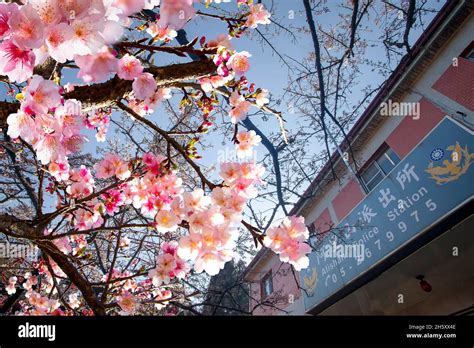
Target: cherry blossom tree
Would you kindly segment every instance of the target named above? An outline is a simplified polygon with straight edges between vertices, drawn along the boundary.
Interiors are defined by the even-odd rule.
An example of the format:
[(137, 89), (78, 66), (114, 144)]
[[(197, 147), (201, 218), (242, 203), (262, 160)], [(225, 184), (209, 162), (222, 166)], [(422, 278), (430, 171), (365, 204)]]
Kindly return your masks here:
[[(0, 3), (0, 73), (7, 100), (0, 102), (2, 180), (0, 220), (0, 232), (6, 238), (30, 243), (39, 249), (39, 258), (33, 261), (23, 260), (23, 268), (13, 267), (2, 273), (3, 288), (9, 296), (22, 293), (16, 313), (27, 315), (54, 315), (175, 314), (182, 309), (193, 311), (189, 304), (204, 293), (192, 280), (203, 275), (215, 276), (233, 259), (244, 234), (256, 243), (269, 247), (298, 270), (308, 265), (308, 232), (302, 218), (289, 216), (265, 233), (245, 217), (244, 211), (249, 201), (258, 195), (265, 168), (247, 156), (262, 139), (254, 130), (239, 130), (239, 122), (246, 120), (251, 109), (261, 110), (278, 119), (281, 139), (287, 140), (281, 113), (269, 107), (268, 89), (249, 82), (245, 76), (251, 64), (251, 52), (234, 50), (230, 42), (247, 32), (270, 23), (270, 14), (262, 4), (247, 0), (236, 0), (236, 15), (229, 17), (197, 10), (197, 6), (211, 6), (213, 1), (173, 0), (27, 0)], [(227, 141), (234, 144), (240, 160), (223, 163), (213, 171), (202, 167), (197, 145), (203, 144), (210, 128), (220, 126), (212, 111), (227, 108), (227, 121), (235, 130)], [(201, 35), (184, 45), (176, 42), (184, 27), (198, 15), (228, 23), (228, 32), (211, 40)], [(154, 120), (155, 111), (168, 106), (174, 122), (169, 130)], [(177, 57), (193, 57), (193, 61), (162, 65), (155, 64), (165, 55)], [(171, 105), (176, 96), (181, 96), (178, 114)], [(92, 153), (85, 148), (93, 141), (100, 143)], [(116, 134), (108, 134), (111, 124), (115, 125)], [(86, 132), (95, 134), (95, 139), (87, 139)], [(137, 133), (146, 135), (137, 140)]]
[[(327, 232), (308, 231), (302, 218), (290, 215), (289, 209), (298, 199), (312, 199), (329, 181), (301, 195), (334, 150), (334, 143), (341, 140), (382, 84), (362, 84), (364, 65), (387, 77), (403, 57), (410, 55), (415, 36), (434, 12), (428, 1), (342, 1), (336, 5), (339, 20), (327, 26), (320, 22), (331, 6), (325, 1), (303, 0), (296, 7), (307, 21), (303, 27), (292, 26), (275, 16), (279, 2), (242, 0), (233, 1), (233, 13), (220, 9), (220, 1), (198, 0), (21, 0), (0, 2), (0, 78), (4, 100), (0, 102), (0, 174), (0, 239), (35, 245), (39, 251), (38, 259), (15, 259), (5, 267), (0, 264), (0, 310), (18, 314), (89, 315), (199, 313), (203, 304), (211, 314), (222, 304), (218, 300), (210, 310), (209, 280), (243, 254), (254, 254), (257, 246), (269, 247), (285, 262), (290, 263), (292, 274), (308, 265), (307, 253), (317, 245), (306, 243), (309, 236), (323, 238), (327, 233), (341, 234), (330, 226)], [(257, 86), (245, 76), (249, 69), (266, 69), (252, 63), (254, 52), (234, 50), (233, 46), (243, 36), (253, 38), (277, 56), (288, 69), (288, 89), (276, 102), (270, 86)], [(296, 33), (305, 33), (312, 41), (313, 51), (303, 57), (288, 57), (272, 45), (273, 36), (296, 40)], [(237, 159), (207, 166), (205, 151), (217, 133), (236, 149)], [(186, 27), (198, 19), (225, 23), (228, 30), (213, 38), (200, 36), (187, 40)], [(289, 127), (281, 111), (282, 101), (287, 103), (290, 118), (295, 109), (300, 115), (298, 127)], [(385, 51), (376, 59), (367, 52), (376, 41)], [(278, 127), (258, 127), (257, 117), (277, 122)], [(267, 151), (258, 163), (251, 155), (257, 145)], [(357, 172), (357, 158), (348, 147), (348, 160)], [(241, 279), (231, 284), (243, 291), (247, 288)], [(339, 169), (332, 166), (332, 180), (338, 179)], [(317, 142), (323, 145), (323, 151), (311, 151)], [(260, 303), (256, 304), (276, 307), (277, 303)]]

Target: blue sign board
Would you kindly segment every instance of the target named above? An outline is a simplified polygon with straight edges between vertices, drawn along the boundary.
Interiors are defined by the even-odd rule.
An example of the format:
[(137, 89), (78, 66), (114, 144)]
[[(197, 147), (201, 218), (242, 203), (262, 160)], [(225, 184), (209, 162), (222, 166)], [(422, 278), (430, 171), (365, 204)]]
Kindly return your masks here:
[(406, 158), (402, 161), (346, 216), (318, 246), (317, 250), (309, 254), (310, 266), (300, 273), (301, 286), (307, 290), (303, 293), (306, 311), (317, 305), (355, 279), (452, 211), (474, 195), (474, 149), (473, 132), (447, 117), (419, 143)]

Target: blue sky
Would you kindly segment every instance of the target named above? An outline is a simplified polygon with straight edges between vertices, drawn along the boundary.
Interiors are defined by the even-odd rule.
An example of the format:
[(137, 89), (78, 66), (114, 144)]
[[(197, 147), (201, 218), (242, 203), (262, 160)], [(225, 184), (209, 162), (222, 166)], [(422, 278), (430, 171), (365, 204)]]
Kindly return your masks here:
[[(247, 50), (251, 53), (251, 69), (246, 75), (249, 81), (255, 83), (258, 87), (267, 88), (271, 92), (273, 102), (281, 100), (281, 104), (272, 106), (282, 112), (287, 122), (286, 126), (288, 130), (296, 129), (300, 123), (298, 112), (291, 112), (291, 98), (282, 99), (288, 84), (289, 71), (287, 67), (272, 50), (267, 44), (262, 44), (258, 39), (259, 35), (255, 31), (238, 39), (233, 39), (232, 43), (237, 51)], [(300, 61), (313, 51), (313, 46), (309, 33), (294, 33), (298, 40), (292, 40), (290, 36), (281, 30), (275, 34), (275, 25), (271, 24), (265, 27), (259, 27), (277, 51), (289, 61), (289, 57)], [(306, 23), (306, 18), (303, 11), (303, 2), (298, 0), (264, 0), (263, 4), (272, 12), (272, 18), (285, 27), (289, 28), (304, 27)], [(197, 17), (186, 26), (187, 35), (190, 40), (196, 36), (204, 36), (208, 39), (212, 39), (226, 32), (226, 26), (224, 22), (209, 18)], [(315, 21), (326, 29), (338, 22), (341, 14), (346, 15), (350, 14), (350, 9), (340, 9), (341, 1), (330, 1), (325, 4), (330, 11), (322, 15), (315, 15)], [(202, 152), (203, 158), (199, 163), (204, 166), (215, 166), (224, 139), (211, 131), (205, 138), (207, 143), (211, 144), (215, 147)], [(361, 90), (370, 83), (374, 85), (379, 84), (385, 79), (379, 74), (366, 67), (362, 67), (363, 78), (354, 85), (351, 97), (358, 101), (362, 95)], [(381, 43), (376, 40), (377, 32), (364, 32), (364, 38), (369, 44), (374, 46), (367, 49), (367, 59), (380, 60), (382, 51)], [(279, 132), (279, 127), (275, 117), (271, 116), (265, 122), (259, 116), (251, 119), (266, 135)], [(155, 65), (162, 66), (174, 62), (189, 61), (189, 58), (178, 58), (164, 53), (155, 56)], [(162, 107), (148, 117), (165, 129), (171, 126)], [(97, 143), (93, 132), (83, 131), (90, 139), (83, 150), (95, 154), (97, 147), (103, 146), (103, 143)], [(223, 11), (234, 12), (238, 9), (234, 0), (230, 3), (222, 3), (218, 5)], [(69, 71), (62, 83), (77, 81), (74, 77), (75, 72)], [(260, 144), (256, 151), (259, 159), (266, 155), (266, 150)], [(310, 151), (318, 152), (323, 148), (316, 142), (311, 145)], [(421, 31), (413, 31), (409, 41), (413, 43), (419, 35)], [(231, 132), (225, 141), (230, 152), (233, 148), (230, 140), (232, 136)], [(214, 12), (212, 7), (207, 9), (202, 6), (196, 5), (204, 12)], [(113, 124), (109, 132), (109, 137), (115, 136)], [(441, 4), (433, 1), (432, 6), (439, 8)], [(172, 102), (177, 106), (178, 98), (173, 98)], [(0, 95), (5, 95), (5, 90), (2, 86)], [(137, 138), (145, 135), (137, 133)]]

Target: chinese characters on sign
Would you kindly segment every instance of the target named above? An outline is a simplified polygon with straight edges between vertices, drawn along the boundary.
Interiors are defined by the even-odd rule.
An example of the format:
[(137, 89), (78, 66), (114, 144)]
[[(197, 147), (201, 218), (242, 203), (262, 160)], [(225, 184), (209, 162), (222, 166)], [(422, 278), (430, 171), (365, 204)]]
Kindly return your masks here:
[[(324, 241), (319, 249), (310, 255), (310, 265), (306, 271), (301, 272), (302, 281), (314, 272), (319, 277), (311, 292), (312, 296), (304, 295), (306, 309), (313, 307), (365, 272), (388, 255), (402, 246), (452, 210), (472, 197), (474, 193), (474, 186), (471, 179), (474, 169), (470, 168), (470, 153), (474, 148), (472, 133), (446, 117), (410, 154), (393, 169), (391, 173), (374, 188), (335, 228), (342, 228), (343, 233), (333, 234)], [(458, 175), (455, 179), (445, 180), (446, 184), (440, 184), (440, 180), (430, 175), (430, 170), (433, 166), (431, 157), (433, 149), (454, 149), (453, 143), (465, 149), (463, 157), (457, 162), (462, 168), (464, 175)], [(337, 243), (363, 245), (364, 257), (327, 257), (324, 252), (326, 246)]]

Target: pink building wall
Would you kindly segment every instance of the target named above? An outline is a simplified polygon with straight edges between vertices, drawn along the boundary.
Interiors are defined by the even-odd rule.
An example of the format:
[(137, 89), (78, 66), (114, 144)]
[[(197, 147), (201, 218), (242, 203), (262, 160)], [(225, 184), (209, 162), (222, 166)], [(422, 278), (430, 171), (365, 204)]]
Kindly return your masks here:
[[(297, 272), (293, 275), (290, 265), (286, 263), (282, 263), (275, 254), (271, 254), (269, 262), (271, 266), (273, 278), (273, 293), (266, 299), (280, 309), (285, 309), (293, 303), (300, 299), (302, 295), (298, 287), (297, 280), (299, 276)], [(258, 306), (253, 313), (255, 315), (281, 315), (285, 313), (275, 308), (268, 306)], [(260, 300), (261, 295), (260, 282), (257, 281), (250, 284), (250, 289), (252, 298)], [(250, 309), (253, 309), (256, 305), (258, 301), (251, 299), (250, 304)], [(260, 278), (263, 278), (265, 274), (269, 271), (270, 267), (266, 267), (262, 273)], [(259, 269), (255, 269), (254, 272), (259, 272)]]
[(354, 178), (342, 189), (332, 202), (337, 218), (339, 221), (345, 216), (364, 198), (364, 194), (361, 189), (359, 184), (355, 178)]
[(424, 98), (422, 98), (420, 102), (420, 116), (418, 120), (411, 117), (405, 117), (395, 130), (391, 133), (385, 141), (402, 160), (443, 118), (444, 113)]
[[(420, 101), (420, 118), (416, 120), (411, 117), (405, 117), (400, 123), (389, 135), (385, 140), (386, 144), (402, 159), (441, 121), (446, 113), (438, 108), (423, 97)], [(432, 89), (436, 90), (459, 104), (474, 111), (474, 62), (460, 57), (458, 67), (450, 66), (433, 85)], [(256, 279), (263, 278), (270, 268), (272, 268), (274, 293), (268, 297), (275, 300), (278, 307), (284, 309), (290, 305), (289, 301), (291, 295), (294, 301), (300, 299), (302, 295), (297, 283), (299, 277), (298, 273), (292, 274), (289, 264), (282, 264), (277, 255), (272, 254), (267, 261), (260, 260), (256, 265), (253, 272), (261, 272), (261, 277)], [(356, 180), (352, 179), (336, 196), (327, 206), (314, 221), (315, 228), (321, 232), (327, 231), (328, 227), (334, 223), (331, 218), (329, 207), (334, 210), (336, 217), (339, 221), (345, 217), (365, 196)], [(282, 312), (268, 307), (259, 307), (253, 313), (257, 315), (275, 315), (282, 314)], [(255, 299), (260, 300), (260, 282), (256, 280), (251, 286), (251, 293)], [(251, 310), (256, 305), (257, 301), (251, 300), (250, 306)]]
[(328, 208), (325, 208), (318, 218), (314, 221), (314, 225), (317, 231), (321, 233), (323, 233), (329, 230), (334, 224), (334, 223), (331, 218)]
[(462, 57), (458, 57), (458, 66), (450, 66), (431, 88), (445, 95), (451, 99), (471, 110), (474, 111), (474, 61), (472, 61)]

